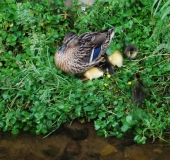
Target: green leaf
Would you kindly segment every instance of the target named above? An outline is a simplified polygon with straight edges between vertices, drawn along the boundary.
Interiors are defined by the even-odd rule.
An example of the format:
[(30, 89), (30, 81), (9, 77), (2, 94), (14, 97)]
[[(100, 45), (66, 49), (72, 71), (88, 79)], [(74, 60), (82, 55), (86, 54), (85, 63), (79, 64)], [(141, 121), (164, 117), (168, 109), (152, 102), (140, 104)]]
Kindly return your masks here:
[(147, 137), (143, 136), (140, 141), (140, 143), (145, 144), (146, 142), (146, 138)]
[(83, 108), (85, 109), (83, 110), (87, 111), (91, 111), (95, 110), (95, 107), (93, 106), (88, 106)]
[(66, 107), (62, 104), (57, 107), (60, 109), (64, 109)]
[(7, 3), (15, 3), (15, 0), (6, 0)]
[(48, 130), (47, 132), (47, 129), (44, 128), (40, 131), (44, 134), (47, 134)]
[(28, 131), (30, 128), (27, 126), (26, 125), (23, 129), (24, 131)]
[(10, 132), (14, 135), (18, 135), (19, 134), (19, 130), (18, 129), (14, 129)]
[(17, 119), (15, 117), (11, 117), (13, 118), (10, 118), (9, 122), (12, 126), (13, 125), (16, 123)]
[(9, 94), (6, 92), (5, 91), (2, 95), (2, 96), (4, 99), (8, 99), (9, 98)]
[(96, 123), (95, 124), (95, 130), (96, 130), (100, 129), (100, 125)]
[(123, 136), (123, 134), (122, 133), (118, 133), (116, 137), (118, 138), (122, 138)]
[(144, 131), (139, 127), (135, 127), (136, 132), (139, 134), (140, 134)]
[(101, 119), (106, 116), (105, 112), (100, 112), (98, 115), (99, 118)]
[(140, 135), (136, 135), (134, 138), (135, 143), (136, 142), (139, 142), (141, 138), (141, 136)]
[(129, 128), (129, 125), (125, 123), (126, 124), (122, 124), (124, 125), (121, 127), (122, 132), (126, 132)]
[(117, 115), (116, 116), (119, 118), (120, 118), (125, 114), (123, 112), (119, 112), (115, 114)]
[(4, 126), (4, 124), (1, 120), (0, 122), (0, 128), (3, 128)]
[(126, 121), (129, 123), (133, 122), (132, 121), (132, 116), (128, 115), (130, 116), (126, 116)]
[(105, 130), (98, 130), (97, 133), (98, 136), (103, 136), (105, 134), (104, 131)]

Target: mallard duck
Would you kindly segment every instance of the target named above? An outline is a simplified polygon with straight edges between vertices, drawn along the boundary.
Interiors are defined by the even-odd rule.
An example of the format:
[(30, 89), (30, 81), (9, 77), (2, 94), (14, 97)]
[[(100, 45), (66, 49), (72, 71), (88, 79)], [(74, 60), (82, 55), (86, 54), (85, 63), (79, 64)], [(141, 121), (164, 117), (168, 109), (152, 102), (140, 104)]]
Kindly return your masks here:
[(89, 69), (99, 64), (103, 59), (103, 56), (107, 53), (105, 53), (114, 35), (114, 29), (107, 29), (109, 30), (105, 30), (96, 32), (88, 32), (83, 34), (79, 36), (74, 33), (71, 32), (67, 34), (64, 38), (64, 40), (63, 44), (55, 54), (54, 60), (55, 62), (56, 67), (64, 72), (71, 74), (78, 74), (83, 73)]
[(138, 48), (134, 45), (130, 44), (124, 47), (124, 53), (128, 58), (133, 59), (137, 56), (138, 50)]
[(114, 54), (108, 55), (108, 58), (111, 64), (114, 66), (117, 65), (115, 66), (121, 67), (123, 64), (123, 57), (121, 53), (117, 50), (113, 53)]

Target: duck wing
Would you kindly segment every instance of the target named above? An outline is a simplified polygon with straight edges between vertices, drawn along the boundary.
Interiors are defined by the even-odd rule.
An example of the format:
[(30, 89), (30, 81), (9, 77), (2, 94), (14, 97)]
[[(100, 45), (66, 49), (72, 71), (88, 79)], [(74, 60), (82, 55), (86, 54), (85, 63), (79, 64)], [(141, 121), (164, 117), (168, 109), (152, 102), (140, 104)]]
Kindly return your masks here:
[(108, 47), (112, 38), (114, 35), (114, 29), (108, 29), (110, 30), (105, 30), (97, 32), (85, 33), (79, 36), (79, 46), (78, 51), (76, 56), (80, 59), (86, 63), (90, 63), (96, 61), (97, 61), (105, 54), (106, 50)]

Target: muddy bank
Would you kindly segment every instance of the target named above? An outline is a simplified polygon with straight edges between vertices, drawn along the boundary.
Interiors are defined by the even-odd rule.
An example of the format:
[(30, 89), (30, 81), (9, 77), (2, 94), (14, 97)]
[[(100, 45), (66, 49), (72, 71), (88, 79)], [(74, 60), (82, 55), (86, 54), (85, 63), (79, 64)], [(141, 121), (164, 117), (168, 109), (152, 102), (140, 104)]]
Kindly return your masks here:
[(169, 160), (170, 154), (170, 146), (166, 143), (164, 143), (156, 140), (153, 144), (149, 139), (145, 145), (133, 143), (133, 137), (129, 136), (122, 140), (112, 137), (108, 138), (98, 137), (94, 128), (93, 123), (81, 124), (76, 122), (71, 126), (65, 123), (65, 127), (61, 127), (59, 131), (56, 132), (44, 139), (43, 140), (43, 135), (36, 136), (27, 132), (21, 133), (17, 136), (13, 136), (9, 133), (0, 132), (0, 160)]

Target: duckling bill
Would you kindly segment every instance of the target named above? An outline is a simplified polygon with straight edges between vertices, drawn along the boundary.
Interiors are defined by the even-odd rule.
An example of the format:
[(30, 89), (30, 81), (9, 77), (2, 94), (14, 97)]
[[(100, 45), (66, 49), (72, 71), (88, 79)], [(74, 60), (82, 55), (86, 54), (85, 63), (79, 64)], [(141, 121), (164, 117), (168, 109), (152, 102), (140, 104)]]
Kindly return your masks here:
[(64, 38), (63, 44), (55, 54), (54, 59), (56, 67), (66, 73), (70, 74), (80, 74), (97, 65), (104, 59), (103, 56), (105, 53), (114, 36), (114, 29), (112, 28), (113, 29), (109, 29), (96, 32), (88, 32), (83, 34), (79, 36), (76, 34), (71, 32), (67, 34)]

